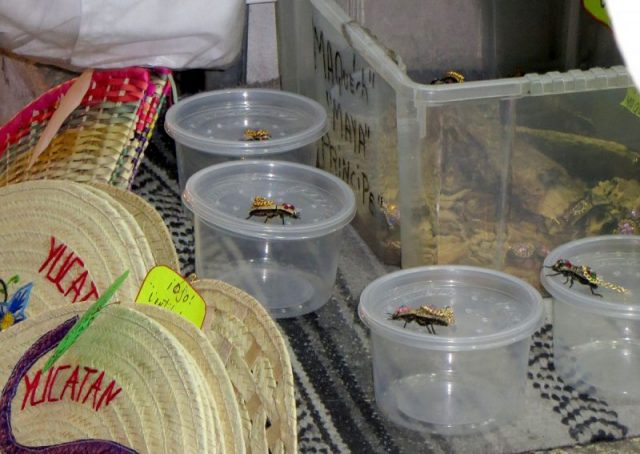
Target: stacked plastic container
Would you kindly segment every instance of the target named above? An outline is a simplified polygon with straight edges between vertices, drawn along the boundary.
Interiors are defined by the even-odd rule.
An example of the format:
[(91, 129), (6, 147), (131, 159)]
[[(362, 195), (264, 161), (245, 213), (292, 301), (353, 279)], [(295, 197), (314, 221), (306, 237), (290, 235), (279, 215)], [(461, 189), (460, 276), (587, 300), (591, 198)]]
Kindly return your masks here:
[[(222, 280), (243, 289), (258, 299), (275, 318), (293, 317), (317, 310), (329, 300), (336, 276), (342, 231), (355, 215), (354, 195), (350, 188), (338, 178), (314, 167), (283, 161), (255, 160), (243, 160), (214, 165), (195, 173), (188, 181), (183, 197), (185, 204), (194, 214), (197, 274)], [(274, 202), (277, 206), (252, 209), (255, 197), (264, 197)]]
[(284, 91), (264, 89), (232, 89), (206, 92), (182, 100), (168, 110), (165, 123), (166, 131), (175, 139), (179, 183), (183, 191), (189, 177), (202, 168), (231, 160), (246, 159), (265, 159), (289, 161), (314, 166), (316, 161), (315, 150), (316, 144), (327, 128), (326, 114), (321, 105), (306, 97)]
[(218, 279), (233, 284), (254, 296), (268, 309), (273, 317), (293, 317), (317, 310), (329, 300), (336, 276), (342, 231), (355, 215), (354, 193), (347, 184), (329, 173), (315, 168), (315, 144), (326, 131), (327, 117), (321, 105), (311, 99), (285, 91), (258, 89), (237, 89), (206, 92), (180, 101), (169, 109), (164, 127), (175, 140), (179, 179), (185, 207), (193, 213), (195, 241), (196, 273), (202, 277)]

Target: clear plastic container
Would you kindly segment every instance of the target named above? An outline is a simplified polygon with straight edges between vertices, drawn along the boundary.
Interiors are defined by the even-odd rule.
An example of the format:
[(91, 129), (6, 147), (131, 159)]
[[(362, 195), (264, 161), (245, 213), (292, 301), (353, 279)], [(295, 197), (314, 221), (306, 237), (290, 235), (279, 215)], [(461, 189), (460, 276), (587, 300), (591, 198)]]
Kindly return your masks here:
[[(640, 298), (640, 236), (623, 235), (593, 237), (569, 242), (555, 249), (546, 257), (540, 277), (545, 288), (553, 297), (554, 358), (556, 370), (566, 384), (573, 385), (579, 392), (594, 393), (610, 401), (638, 401), (640, 395)], [(592, 294), (590, 286), (577, 281), (564, 283), (567, 277), (549, 268), (560, 259), (569, 260), (574, 267), (587, 266), (596, 274), (597, 279), (624, 287), (624, 293), (599, 285), (594, 290), (599, 296)]]
[[(165, 125), (168, 134), (175, 139), (179, 183), (182, 191), (190, 175), (208, 166), (230, 160), (241, 159), (266, 159), (290, 161), (315, 166), (316, 160), (316, 143), (327, 130), (327, 117), (324, 108), (314, 100), (285, 91), (262, 89), (232, 89), (206, 92), (181, 100), (167, 111)], [(245, 140), (246, 129), (268, 131), (269, 140)]]
[[(539, 286), (539, 271), (547, 251), (575, 238), (614, 233), (638, 190), (637, 165), (640, 134), (633, 108), (633, 83), (617, 51), (611, 30), (590, 16), (577, 0), (460, 0), (340, 1), (344, 8), (332, 0), (279, 0), (277, 4), (279, 32), (279, 63), (283, 88), (314, 98), (327, 109), (331, 124), (318, 149), (318, 166), (346, 180), (356, 192), (357, 214), (352, 225), (385, 263), (411, 265), (461, 264), (499, 269)], [(433, 85), (429, 82), (450, 70), (460, 71), (466, 77), (464, 83)], [(600, 222), (604, 210), (610, 222)]]
[[(342, 231), (355, 215), (355, 203), (353, 191), (341, 180), (319, 169), (290, 162), (260, 160), (245, 160), (218, 164), (199, 171), (188, 180), (183, 197), (184, 205), (194, 213), (196, 270), (198, 276), (223, 280), (244, 290), (258, 299), (275, 318), (293, 317), (317, 310), (329, 300), (336, 275)], [(268, 198), (278, 204), (293, 204), (298, 213), (298, 219), (287, 216), (270, 218), (255, 216), (248, 218), (253, 199), (257, 196)]]
[[(455, 266), (432, 266), (407, 269), (386, 275), (369, 284), (362, 293), (358, 310), (361, 319), (371, 329), (373, 370), (376, 401), (383, 412), (395, 423), (414, 429), (446, 434), (455, 434), (486, 430), (518, 416), (523, 406), (531, 334), (540, 326), (543, 316), (542, 297), (532, 286), (507, 274), (477, 267)], [(433, 326), (437, 334), (429, 334), (428, 329), (412, 321), (404, 325), (403, 320), (393, 320), (389, 317), (401, 306), (416, 308), (423, 305), (430, 305), (441, 308), (449, 305), (455, 313), (455, 323), (451, 326)]]

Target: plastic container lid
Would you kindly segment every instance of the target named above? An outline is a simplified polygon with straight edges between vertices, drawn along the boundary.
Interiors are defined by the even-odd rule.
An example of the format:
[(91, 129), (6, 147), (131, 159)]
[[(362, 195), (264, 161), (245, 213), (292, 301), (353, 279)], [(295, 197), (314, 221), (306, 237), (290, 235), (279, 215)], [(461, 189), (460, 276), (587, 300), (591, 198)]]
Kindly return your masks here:
[[(623, 318), (640, 319), (640, 307), (638, 299), (640, 292), (640, 236), (630, 235), (606, 235), (586, 238), (569, 242), (558, 247), (549, 253), (545, 259), (543, 268), (540, 275), (541, 283), (557, 302), (572, 304), (590, 312)], [(550, 276), (554, 271), (549, 268), (560, 259), (567, 259), (575, 266), (589, 266), (596, 274), (597, 278), (624, 287), (627, 291), (622, 293), (600, 286), (595, 290), (601, 297), (592, 294), (589, 286), (575, 281), (572, 287), (564, 283), (566, 278), (562, 275)]]
[[(183, 196), (184, 203), (194, 214), (210, 225), (236, 234), (250, 237), (272, 239), (300, 239), (324, 236), (342, 228), (352, 220), (356, 212), (355, 197), (351, 188), (340, 179), (326, 172), (313, 167), (290, 162), (259, 160), (242, 160), (226, 162), (202, 169), (189, 178)], [(300, 219), (287, 219), (284, 226), (278, 217), (266, 223), (262, 217), (247, 219), (252, 201), (255, 196), (266, 197), (279, 204), (292, 203), (300, 213)]]
[[(315, 101), (299, 95), (285, 91), (261, 89), (233, 89), (207, 92), (183, 99), (171, 107), (166, 113), (165, 128), (167, 133), (179, 143), (187, 147), (215, 154), (230, 156), (247, 156), (283, 152), (303, 147), (318, 140), (327, 130), (327, 117), (325, 109)], [(246, 141), (243, 134), (247, 128), (268, 130), (271, 136), (270, 140), (256, 141)]]
[[(507, 274), (483, 268), (466, 266), (427, 266), (407, 269), (388, 274), (370, 283), (361, 294), (358, 312), (361, 319), (376, 333), (394, 341), (428, 350), (463, 351), (495, 348), (511, 344), (530, 336), (541, 324), (543, 317), (542, 297), (533, 287), (521, 280)], [(429, 334), (425, 327), (411, 321), (404, 328), (402, 320), (391, 320), (390, 316), (402, 305), (412, 308), (430, 304), (437, 307), (452, 306), (456, 320), (454, 325), (449, 327), (435, 326), (437, 334)]]

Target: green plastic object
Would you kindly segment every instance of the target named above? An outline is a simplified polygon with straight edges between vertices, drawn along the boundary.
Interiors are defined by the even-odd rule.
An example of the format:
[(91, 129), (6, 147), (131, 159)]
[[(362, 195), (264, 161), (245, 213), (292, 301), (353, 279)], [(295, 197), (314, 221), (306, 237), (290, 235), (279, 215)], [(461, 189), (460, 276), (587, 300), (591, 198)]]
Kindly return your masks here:
[(88, 328), (99, 313), (105, 306), (118, 289), (128, 277), (129, 272), (128, 270), (115, 280), (111, 285), (87, 311), (83, 315), (60, 342), (51, 356), (46, 363), (43, 369), (43, 373), (47, 372), (53, 365), (77, 340), (82, 333)]

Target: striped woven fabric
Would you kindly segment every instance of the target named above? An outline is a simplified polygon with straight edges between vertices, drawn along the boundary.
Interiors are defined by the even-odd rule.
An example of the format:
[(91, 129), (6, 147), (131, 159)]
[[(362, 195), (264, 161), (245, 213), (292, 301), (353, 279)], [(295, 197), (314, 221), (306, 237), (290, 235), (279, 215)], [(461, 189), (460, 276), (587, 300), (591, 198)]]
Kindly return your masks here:
[(80, 182), (102, 182), (121, 187), (129, 186), (144, 152), (158, 116), (158, 112), (170, 88), (168, 81), (170, 72), (166, 70), (151, 70), (142, 68), (94, 71), (89, 88), (77, 108), (66, 118), (49, 145), (38, 158), (32, 168), (27, 168), (34, 148), (44, 129), (74, 81), (67, 81), (49, 90), (20, 111), (6, 124), (0, 128), (0, 184), (4, 185), (31, 179), (62, 178)]

